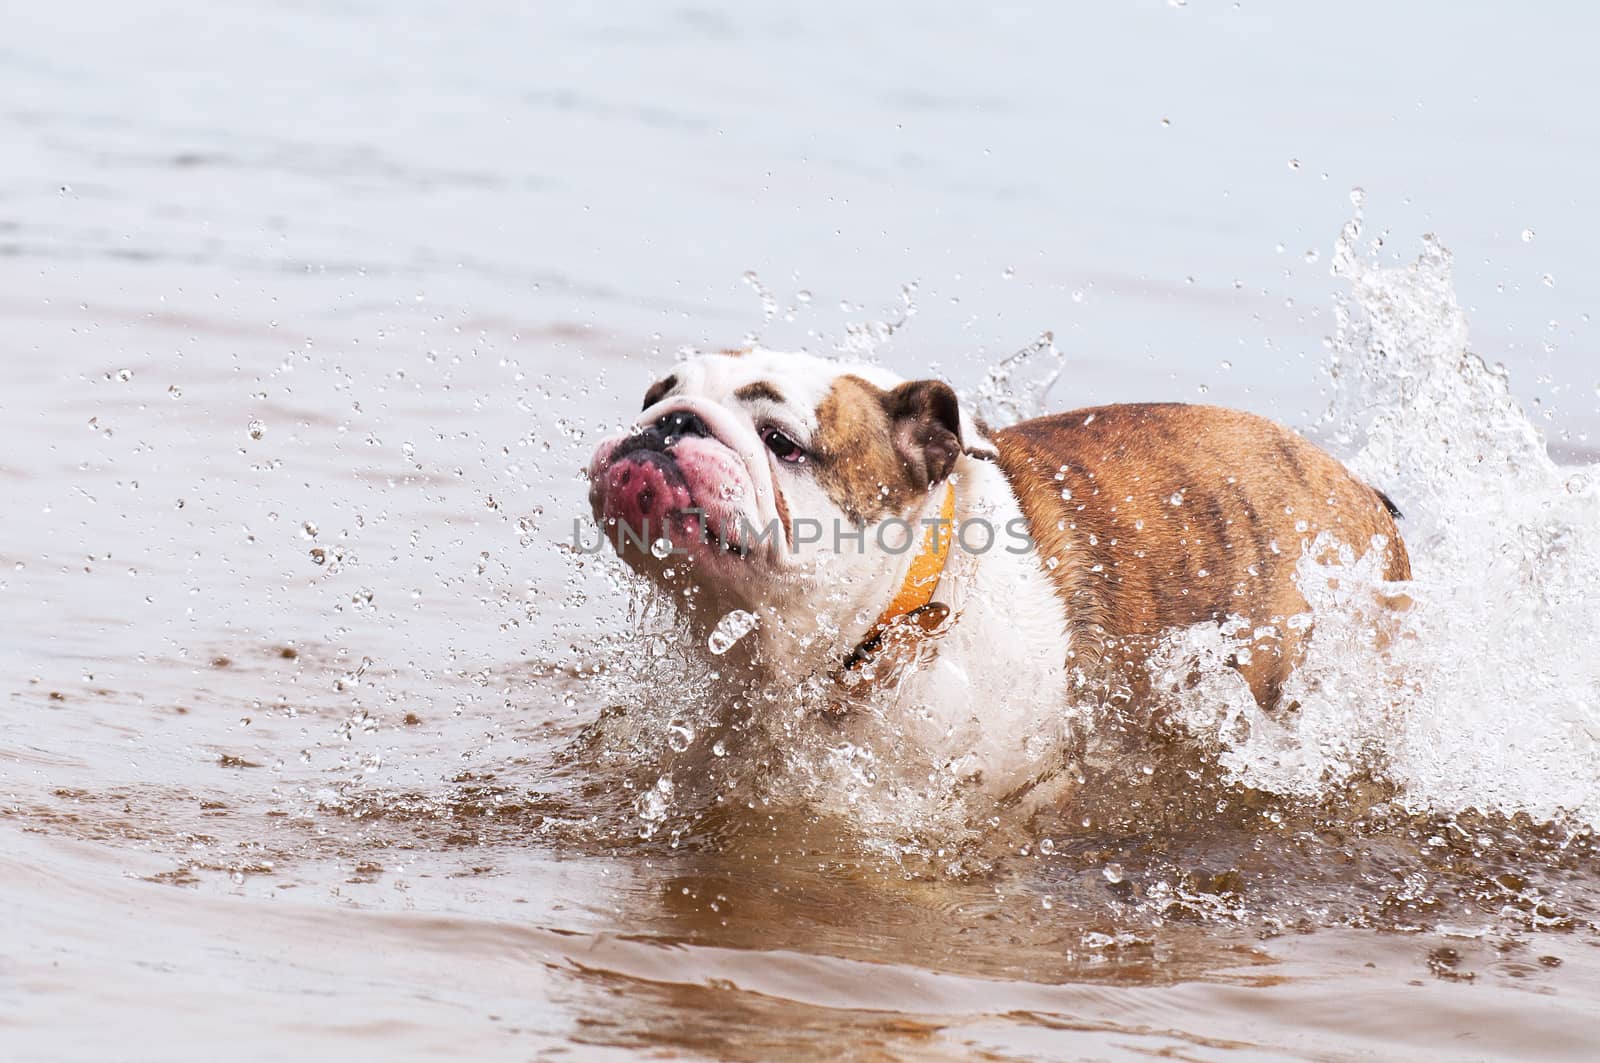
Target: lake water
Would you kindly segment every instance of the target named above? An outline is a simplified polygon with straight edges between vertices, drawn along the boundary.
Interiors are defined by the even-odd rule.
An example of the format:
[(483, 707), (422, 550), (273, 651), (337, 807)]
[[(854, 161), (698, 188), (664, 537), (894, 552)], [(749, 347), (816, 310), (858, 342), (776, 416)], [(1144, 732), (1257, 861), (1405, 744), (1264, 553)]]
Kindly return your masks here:
[[(1144, 3), (1096, 11), (921, 5), (692, 6), (475, 4), (37, 5), (10, 13), (0, 52), (0, 637), (0, 1054), (16, 1059), (541, 1058), (1592, 1058), (1600, 999), (1600, 635), (1600, 406), (1596, 13), (1585, 5)], [(1080, 803), (1042, 820), (947, 823), (817, 761), (685, 779), (680, 755), (711, 748), (715, 712), (669, 624), (608, 559), (571, 555), (588, 453), (681, 347), (746, 343), (861, 355), (980, 394), (986, 372), (1048, 331), (1066, 366), (1047, 407), (1165, 398), (1237, 404), (1308, 431), (1399, 500), (1417, 571), (1415, 610), (1380, 682), (1340, 601), (1315, 601), (1319, 631), (1294, 721), (1251, 719), (1203, 631), (1171, 647), (1203, 676), (1146, 750), (1090, 770)], [(808, 786), (851, 785), (861, 817), (843, 825), (808, 813)], [(1016, 370), (1012, 397), (1054, 364), (1047, 348)]]

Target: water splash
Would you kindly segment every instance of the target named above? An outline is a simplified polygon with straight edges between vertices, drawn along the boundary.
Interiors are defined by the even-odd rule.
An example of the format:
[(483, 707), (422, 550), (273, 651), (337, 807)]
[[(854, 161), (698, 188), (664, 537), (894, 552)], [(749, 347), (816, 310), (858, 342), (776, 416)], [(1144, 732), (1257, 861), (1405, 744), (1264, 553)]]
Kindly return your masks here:
[[(755, 292), (761, 303), (763, 326), (770, 324), (777, 315), (778, 311), (778, 301), (775, 294), (760, 279), (758, 274), (754, 270), (744, 271), (741, 280)], [(755, 342), (758, 336), (752, 335), (746, 338), (748, 342)]]
[(708, 638), (707, 643), (709, 651), (714, 655), (720, 656), (726, 653), (743, 638), (756, 628), (758, 619), (755, 615), (746, 611), (734, 609), (722, 617)]
[[(1380, 777), (1398, 790), (1393, 802), (1408, 811), (1452, 814), (1470, 809), (1600, 825), (1600, 469), (1558, 466), (1509, 389), (1506, 372), (1469, 352), (1467, 323), (1452, 289), (1449, 252), (1431, 235), (1408, 267), (1386, 268), (1362, 248), (1359, 212), (1336, 243), (1332, 270), (1351, 290), (1337, 305), (1331, 364), (1337, 394), (1323, 425), (1354, 472), (1398, 500), (1415, 576), (1404, 588), (1384, 587), (1375, 555), (1357, 559), (1349, 550), (1332, 566), (1305, 559), (1298, 574), (1314, 627), (1307, 657), (1284, 692), (1299, 710), (1278, 720), (1265, 718), (1215, 656), (1230, 642), (1224, 631), (1185, 631), (1169, 649), (1174, 659), (1200, 663), (1202, 680), (1184, 696), (1180, 715), (1191, 729), (1206, 736), (1233, 778), (1254, 787), (1313, 798), (1361, 773)], [(1401, 588), (1412, 604), (1398, 614), (1378, 604), (1377, 595)]]
[(1065, 355), (1055, 345), (1052, 332), (1046, 331), (1031, 343), (990, 367), (981, 383), (965, 399), (973, 405), (979, 416), (991, 426), (998, 428), (1046, 413), (1049, 393), (1065, 369)]
[(856, 359), (871, 360), (876, 357), (878, 349), (889, 342), (917, 314), (916, 295), (918, 284), (914, 281), (902, 285), (899, 292), (900, 316), (893, 320), (871, 320), (850, 322), (845, 325), (845, 334), (838, 346), (839, 353)]

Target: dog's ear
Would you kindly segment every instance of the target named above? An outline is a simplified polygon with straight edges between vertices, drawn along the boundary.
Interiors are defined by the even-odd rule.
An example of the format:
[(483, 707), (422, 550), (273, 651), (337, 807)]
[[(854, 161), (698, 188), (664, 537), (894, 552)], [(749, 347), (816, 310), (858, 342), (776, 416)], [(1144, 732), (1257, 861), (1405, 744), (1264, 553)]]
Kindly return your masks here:
[(919, 488), (926, 488), (944, 480), (949, 476), (963, 451), (963, 419), (959, 401), (953, 390), (944, 382), (930, 379), (906, 382), (885, 393), (883, 401), (895, 450), (905, 466), (908, 479)]

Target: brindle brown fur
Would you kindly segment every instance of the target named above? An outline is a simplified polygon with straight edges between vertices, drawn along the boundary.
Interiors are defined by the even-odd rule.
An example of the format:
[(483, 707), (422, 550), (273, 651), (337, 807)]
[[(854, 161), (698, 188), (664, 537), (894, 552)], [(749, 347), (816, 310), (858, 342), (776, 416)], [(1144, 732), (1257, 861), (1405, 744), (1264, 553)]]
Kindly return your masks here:
[(1410, 578), (1409, 558), (1384, 497), (1310, 442), (1263, 418), (1222, 408), (1176, 404), (1132, 404), (1090, 408), (1024, 422), (995, 433), (1002, 468), (1018, 496), (1044, 565), (1066, 607), (1074, 632), (1074, 667), (1109, 689), (1141, 701), (1150, 684), (1142, 663), (1163, 633), (1177, 626), (1238, 616), (1276, 633), (1257, 639), (1247, 664), (1238, 665), (1260, 705), (1272, 707), (1299, 656), (1301, 636), (1283, 622), (1307, 607), (1292, 578), (1298, 558), (1320, 531), (1329, 531), (1360, 555), (1375, 535), (1386, 539), (1387, 579)]

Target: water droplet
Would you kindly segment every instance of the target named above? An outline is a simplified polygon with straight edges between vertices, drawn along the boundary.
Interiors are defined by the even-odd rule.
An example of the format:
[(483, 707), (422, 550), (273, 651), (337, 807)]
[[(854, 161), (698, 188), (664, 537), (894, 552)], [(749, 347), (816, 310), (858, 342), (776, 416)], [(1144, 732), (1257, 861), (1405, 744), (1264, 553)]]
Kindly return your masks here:
[(262, 439), (265, 433), (265, 426), (263, 422), (258, 419), (251, 419), (247, 426), (247, 431), (251, 439), (256, 440)]
[(1124, 881), (1124, 874), (1123, 869), (1120, 864), (1114, 862), (1106, 864), (1102, 870), (1102, 875), (1108, 883), (1117, 884)]
[(1041, 854), (1050, 855), (1055, 851), (1055, 844), (1053, 839), (1047, 837), (1040, 840), (1038, 847)]
[(133, 372), (127, 368), (122, 368), (115, 373), (118, 380), (125, 383), (131, 380), (133, 376)]
[(692, 745), (695, 735), (694, 730), (681, 720), (674, 719), (668, 723), (668, 745), (674, 752), (684, 752)]
[(650, 553), (657, 559), (664, 559), (669, 556), (672, 550), (672, 544), (666, 537), (656, 538), (651, 544)]
[(318, 527), (313, 521), (307, 521), (303, 523), (301, 531), (304, 538), (309, 539), (315, 539), (319, 533)]
[(742, 278), (745, 284), (751, 288), (757, 295), (761, 302), (764, 322), (771, 322), (777, 313), (778, 307), (776, 296), (763, 284), (755, 271), (751, 270), (743, 273)]
[(170, 385), (167, 390), (169, 395), (175, 400), (181, 398), (182, 392), (178, 385)]
[(1002, 272), (1001, 275), (1003, 279), (1008, 280), (1012, 279), (1015, 275), (1015, 268), (1007, 266)]
[(654, 832), (654, 824), (664, 818), (670, 809), (674, 788), (670, 778), (662, 775), (651, 789), (646, 791), (637, 801), (637, 809), (641, 819), (645, 820), (645, 826), (640, 833), (647, 838)]
[(757, 616), (746, 611), (735, 609), (723, 616), (708, 639), (708, 648), (712, 654), (719, 656), (726, 653), (741, 639), (754, 630), (758, 623)]
[(1352, 188), (1349, 194), (1350, 201), (1358, 210), (1362, 208), (1364, 204), (1365, 195), (1364, 188), (1357, 186)]
[(1179, 491), (1170, 496), (1168, 500), (1169, 504), (1176, 507), (1183, 505), (1184, 499), (1182, 491)]
[(1547, 287), (1553, 288), (1556, 282), (1554, 276), (1549, 273), (1545, 273), (1541, 279), (1542, 283)]
[(1060, 493), (1060, 497), (1064, 500), (1071, 500), (1073, 496), (1072, 492), (1070, 488), (1063, 488)]
[(1301, 164), (1297, 158), (1290, 158), (1287, 163), (1289, 169), (1296, 171), (1300, 170)]
[(1530, 228), (1524, 228), (1519, 235), (1523, 243), (1531, 243), (1535, 238), (1536, 234), (1534, 230)]

